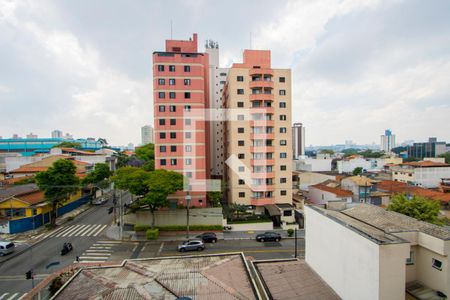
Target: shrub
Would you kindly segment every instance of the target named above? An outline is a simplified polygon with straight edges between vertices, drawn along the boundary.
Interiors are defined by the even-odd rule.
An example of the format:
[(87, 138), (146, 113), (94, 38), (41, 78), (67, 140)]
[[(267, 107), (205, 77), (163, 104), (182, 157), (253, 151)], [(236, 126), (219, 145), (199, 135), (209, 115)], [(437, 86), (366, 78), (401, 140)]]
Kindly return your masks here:
[(57, 277), (53, 279), (48, 289), (51, 295), (54, 295), (62, 286), (64, 284), (62, 279), (61, 276), (57, 276)]
[(46, 225), (45, 223), (45, 228), (48, 230), (54, 229), (56, 226), (51, 224), (52, 223), (47, 223)]
[(73, 221), (75, 217), (73, 216), (69, 216), (67, 219), (67, 221)]
[(149, 240), (153, 240), (158, 238), (159, 234), (159, 229), (157, 228), (153, 229), (147, 229), (146, 232), (146, 238)]
[(134, 227), (134, 231), (139, 232), (144, 232), (151, 228), (151, 226), (149, 225), (139, 224), (135, 224)]
[(289, 237), (292, 237), (294, 233), (294, 229), (290, 228), (287, 230), (287, 232)]

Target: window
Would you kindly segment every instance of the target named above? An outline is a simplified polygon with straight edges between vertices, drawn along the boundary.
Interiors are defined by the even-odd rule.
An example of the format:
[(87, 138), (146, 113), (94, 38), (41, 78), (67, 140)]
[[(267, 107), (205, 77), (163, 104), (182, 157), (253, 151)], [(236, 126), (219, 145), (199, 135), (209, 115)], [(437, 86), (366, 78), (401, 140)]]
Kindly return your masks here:
[(286, 121), (286, 115), (280, 115), (280, 120), (282, 121)]
[(191, 85), (191, 79), (184, 79), (184, 85), (186, 86)]
[(170, 159), (170, 164), (173, 165), (177, 165), (177, 159)]
[(177, 146), (175, 145), (171, 145), (170, 148), (171, 152), (176, 152), (177, 150)]
[(191, 106), (190, 105), (186, 105), (185, 104), (184, 109), (186, 112), (190, 112), (191, 110)]
[(176, 119), (170, 119), (170, 125), (172, 126), (176, 125)]
[(286, 146), (287, 145), (287, 141), (285, 140), (280, 140), (280, 145), (282, 146)]
[[(292, 216), (292, 210), (284, 210), (283, 212), (283, 216)], [(283, 195), (286, 195), (286, 190), (285, 192), (284, 190), (285, 194)], [(282, 190), (281, 193), (283, 192)]]
[(245, 192), (239, 192), (239, 198), (245, 198)]
[(169, 79), (169, 85), (175, 85), (176, 84), (176, 80), (174, 79)]
[(169, 107), (169, 111), (172, 112), (176, 112), (176, 106), (174, 105), (170, 105)]
[(191, 119), (185, 119), (185, 125), (191, 125)]
[(176, 132), (170, 132), (170, 138), (172, 139), (176, 139)]
[(244, 185), (245, 183), (246, 182), (242, 179), (239, 179), (238, 182), (239, 185)]
[(286, 102), (280, 102), (279, 105), (280, 108), (286, 108)]
[(437, 269), (441, 271), (442, 271), (442, 262), (438, 260), (433, 258), (432, 261), (432, 267)]
[(221, 73), (218, 75), (223, 76), (227, 76), (227, 73)]
[(285, 77), (279, 77), (279, 82), (283, 82), (284, 84), (285, 80)]
[(165, 97), (165, 92), (160, 92), (159, 91), (158, 96), (160, 99), (164, 99)]
[(161, 85), (165, 85), (165, 79), (158, 79), (158, 84)]
[(244, 94), (244, 89), (237, 89), (237, 94), (241, 94), (240, 95)]
[(189, 92), (185, 92), (184, 95), (185, 100), (186, 99), (190, 99), (191, 97), (191, 93)]
[(191, 132), (185, 132), (185, 137), (186, 139), (190, 139), (191, 137)]
[(239, 82), (243, 82), (244, 81), (244, 77), (242, 76), (237, 76), (237, 81)]
[(166, 133), (164, 132), (160, 132), (160, 139), (165, 139), (166, 137)]
[(186, 172), (186, 177), (191, 178), (192, 178), (192, 172), (188, 171), (190, 172)]
[(160, 105), (159, 108), (159, 112), (165, 112), (165, 106), (164, 105)]
[(161, 159), (160, 161), (160, 165), (165, 166), (166, 164), (166, 159)]
[(190, 70), (191, 70), (189, 65), (185, 65), (184, 68), (184, 72), (190, 72)]
[(244, 146), (244, 141), (243, 140), (239, 140), (238, 142), (238, 146)]
[(192, 163), (192, 159), (190, 158), (186, 158), (185, 161), (185, 165), (191, 165)]
[(280, 178), (280, 183), (286, 183), (287, 181), (287, 179), (285, 178)]
[(176, 93), (174, 92), (169, 92), (169, 98), (171, 99), (175, 99), (176, 97)]
[(286, 165), (281, 165), (280, 168), (281, 171), (286, 171), (287, 167), (286, 169)]
[(244, 102), (237, 102), (237, 107), (243, 108), (244, 106)]
[(160, 152), (166, 152), (166, 146), (160, 146)]
[(244, 128), (238, 128), (238, 133), (244, 133)]
[(410, 255), (406, 260), (406, 265), (413, 265), (414, 263), (414, 252), (412, 251), (410, 251)]
[(238, 172), (244, 172), (245, 171), (245, 167), (243, 166), (239, 166), (238, 168)]
[(158, 65), (158, 70), (159, 72), (163, 72), (165, 69), (164, 65)]
[(284, 127), (281, 127), (280, 129), (280, 133), (286, 133), (287, 131), (288, 130)]
[(192, 145), (185, 145), (185, 151), (188, 152), (192, 152)]
[(239, 121), (243, 121), (245, 119), (244, 116), (245, 115), (238, 115), (237, 118)]
[(286, 90), (279, 90), (279, 95), (286, 95)]
[(169, 65), (169, 72), (175, 72), (175, 66), (173, 65)]
[(244, 159), (245, 158), (245, 154), (241, 153), (239, 153), (238, 156), (239, 159)]
[(280, 158), (286, 158), (287, 156), (288, 155), (284, 152), (281, 152), (280, 154)]
[(165, 124), (165, 119), (159, 119), (159, 125), (164, 126)]

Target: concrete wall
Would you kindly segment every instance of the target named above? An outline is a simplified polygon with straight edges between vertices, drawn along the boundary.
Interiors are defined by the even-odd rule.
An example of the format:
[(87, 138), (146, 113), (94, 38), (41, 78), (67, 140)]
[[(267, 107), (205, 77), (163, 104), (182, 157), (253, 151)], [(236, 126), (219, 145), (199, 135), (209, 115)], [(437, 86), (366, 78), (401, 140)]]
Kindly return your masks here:
[(314, 187), (310, 187), (308, 199), (315, 204), (320, 204), (318, 205), (326, 204), (330, 201), (344, 201), (350, 203), (352, 202), (352, 198), (351, 196), (345, 197), (338, 197), (334, 194), (330, 192), (324, 191), (320, 189)]
[(272, 222), (269, 222), (265, 223), (259, 223), (239, 224), (230, 224), (226, 226), (231, 226), (231, 231), (250, 231), (248, 230), (257, 231), (269, 231), (273, 230), (273, 224)]
[(306, 172), (301, 172), (297, 174), (299, 178), (299, 188), (302, 190), (308, 190), (310, 185), (313, 185), (321, 183), (327, 180), (336, 180), (336, 176), (321, 174), (322, 173)]
[(382, 158), (354, 158), (356, 159), (346, 160), (341, 160), (337, 162), (337, 168), (339, 173), (352, 173), (354, 169), (358, 167), (362, 167), (365, 170), (381, 170), (383, 169), (385, 164), (385, 160)]
[(327, 159), (305, 158), (301, 158), (297, 160), (294, 160), (294, 166), (295, 170), (300, 171), (316, 172), (325, 171), (331, 171), (332, 158)]
[(379, 269), (379, 299), (405, 299), (405, 292), (406, 272), (405, 259), (409, 256), (410, 246), (407, 242), (406, 243), (398, 244), (383, 245), (379, 247), (380, 262)]
[(438, 187), (441, 181), (441, 178), (450, 178), (450, 167), (435, 167), (433, 168), (415, 168), (415, 172), (414, 177), (416, 183), (420, 186), (427, 188), (433, 188)]
[[(417, 247), (417, 251), (415, 251), (415, 262), (416, 268), (415, 279), (420, 281), (430, 288), (444, 292), (448, 297), (450, 294), (450, 279), (449, 256), (444, 256), (423, 247)], [(442, 262), (442, 270), (438, 270), (432, 266), (432, 259), (436, 259)], [(447, 241), (448, 244), (450, 241)]]
[[(190, 209), (190, 225), (222, 225), (222, 221), (223, 217), (221, 208), (197, 208), (195, 209)], [(155, 212), (155, 225), (158, 226), (181, 225), (186, 225), (186, 209), (179, 209), (175, 210), (163, 210)], [(152, 222), (152, 216), (150, 211), (138, 211), (134, 214), (128, 214), (124, 216), (124, 223), (131, 224), (145, 224), (150, 225)]]

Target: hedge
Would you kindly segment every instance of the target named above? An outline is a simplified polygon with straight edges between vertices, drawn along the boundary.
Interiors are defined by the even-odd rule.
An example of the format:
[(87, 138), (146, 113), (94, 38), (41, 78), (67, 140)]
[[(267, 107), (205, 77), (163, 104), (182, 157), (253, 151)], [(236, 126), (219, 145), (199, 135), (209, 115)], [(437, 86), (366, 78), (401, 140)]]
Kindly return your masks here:
[[(199, 231), (218, 230), (223, 230), (223, 226), (221, 225), (191, 225), (190, 224), (189, 229), (193, 231)], [(182, 225), (173, 225), (169, 226), (158, 226), (157, 228), (161, 231), (185, 231), (187, 230), (186, 226)]]
[(149, 240), (153, 240), (158, 238), (159, 234), (159, 229), (155, 228), (156, 229), (147, 229), (146, 232), (146, 238)]
[(259, 223), (270, 223), (273, 221), (270, 219), (257, 219), (249, 220), (243, 219), (241, 220), (233, 220), (227, 221), (228, 226), (229, 225), (234, 224), (242, 224)]
[(151, 226), (149, 225), (139, 224), (135, 224), (134, 227), (134, 231), (139, 232), (144, 232), (151, 228)]

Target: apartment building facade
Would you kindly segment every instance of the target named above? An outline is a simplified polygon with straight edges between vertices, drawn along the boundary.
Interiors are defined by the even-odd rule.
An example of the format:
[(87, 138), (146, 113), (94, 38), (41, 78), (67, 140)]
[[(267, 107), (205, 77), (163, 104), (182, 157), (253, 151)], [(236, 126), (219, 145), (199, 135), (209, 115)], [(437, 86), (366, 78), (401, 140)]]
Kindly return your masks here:
[(445, 163), (440, 162), (428, 161), (420, 161), (418, 162), (413, 162), (403, 163), (396, 166), (391, 167), (392, 175), (392, 180), (426, 188), (438, 188), (443, 178), (450, 178), (450, 165)]
[(274, 69), (271, 65), (270, 50), (245, 50), (243, 54), (243, 63), (234, 63), (229, 70), (223, 96), (224, 104), (228, 113), (225, 132), (227, 194), (229, 202), (253, 206), (259, 208), (272, 204), (287, 203), (292, 204), (292, 161), (291, 97), (291, 69)]
[(142, 127), (141, 128), (141, 139), (142, 145), (145, 145), (150, 143), (154, 143), (154, 131), (152, 126), (150, 125), (146, 125)]
[[(198, 52), (197, 34), (188, 40), (166, 40), (166, 46), (165, 51), (158, 51), (153, 53), (154, 118), (155, 138), (155, 168), (176, 171), (182, 173), (189, 181), (189, 196), (190, 204), (199, 207), (206, 207), (206, 194), (204, 183), (209, 177), (209, 137), (209, 124), (205, 120), (205, 110), (209, 108), (209, 57), (207, 53)], [(168, 198), (173, 202), (185, 206), (187, 193), (183, 192), (178, 192)]]

